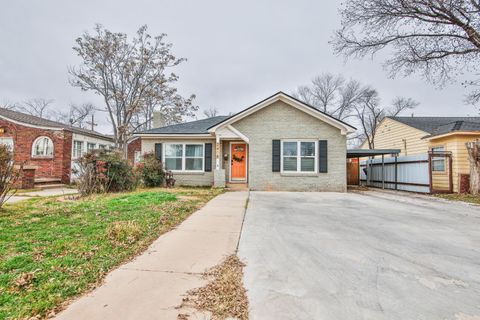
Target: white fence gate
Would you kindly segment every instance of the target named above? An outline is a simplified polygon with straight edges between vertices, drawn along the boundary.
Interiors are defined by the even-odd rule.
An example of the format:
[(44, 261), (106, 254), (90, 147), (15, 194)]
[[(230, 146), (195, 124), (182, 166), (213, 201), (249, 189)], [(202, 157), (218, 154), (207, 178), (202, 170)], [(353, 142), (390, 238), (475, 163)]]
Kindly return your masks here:
[[(382, 166), (382, 159), (374, 159), (364, 160), (360, 162), (360, 184), (365, 185), (382, 188), (417, 192), (426, 193), (430, 193), (429, 154), (419, 155), (410, 156), (385, 158)], [(368, 170), (370, 174), (367, 182), (367, 160), (369, 165)]]

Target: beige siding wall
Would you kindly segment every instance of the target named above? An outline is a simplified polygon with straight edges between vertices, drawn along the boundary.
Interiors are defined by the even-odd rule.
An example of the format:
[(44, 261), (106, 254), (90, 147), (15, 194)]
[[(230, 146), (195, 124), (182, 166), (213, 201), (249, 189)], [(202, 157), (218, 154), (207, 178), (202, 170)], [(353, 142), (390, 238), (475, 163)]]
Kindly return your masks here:
[[(470, 166), (468, 158), (468, 153), (465, 144), (466, 143), (480, 138), (480, 134), (476, 135), (453, 135), (437, 139), (431, 139), (429, 142), (429, 147), (444, 146), (445, 150), (452, 152), (452, 173), (453, 191), (458, 193), (459, 179), (459, 174), (468, 174), (470, 170)], [(434, 186), (438, 186), (442, 189), (448, 189), (448, 176), (444, 177), (445, 175), (434, 173), (432, 176), (432, 181)]]
[(174, 176), (177, 185), (196, 186), (212, 186), (214, 180), (213, 175), (213, 171), (215, 168), (215, 139), (187, 139), (189, 138), (181, 139), (158, 139), (146, 138), (142, 137), (142, 154), (148, 152), (154, 152), (155, 148), (155, 143), (186, 143), (190, 142), (197, 143), (212, 143), (212, 172), (193, 173), (183, 172), (175, 172)]
[[(379, 125), (374, 140), (374, 147), (377, 149), (400, 149), (401, 151), (400, 156), (405, 156), (419, 154), (424, 154), (428, 152), (428, 141), (422, 138), (429, 134), (386, 117)], [(359, 147), (363, 149), (368, 149), (368, 142), (366, 141)]]
[[(249, 138), (249, 166), (248, 170), (249, 180), (249, 187), (253, 190), (280, 190), (303, 191), (346, 191), (346, 137), (340, 133), (340, 130), (297, 109), (279, 101), (262, 109), (254, 114), (232, 124), (232, 126)], [(279, 172), (272, 172), (272, 143), (273, 139), (293, 139), (300, 140), (305, 139), (328, 140), (328, 173), (296, 174), (283, 174)]]

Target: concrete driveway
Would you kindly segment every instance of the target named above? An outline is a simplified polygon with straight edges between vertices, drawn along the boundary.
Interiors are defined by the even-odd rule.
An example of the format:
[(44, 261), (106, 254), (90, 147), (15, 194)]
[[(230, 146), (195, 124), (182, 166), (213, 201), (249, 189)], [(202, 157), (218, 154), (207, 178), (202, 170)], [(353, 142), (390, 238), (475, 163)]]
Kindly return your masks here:
[(377, 193), (275, 193), (251, 192), (238, 254), (247, 263), (244, 281), (248, 292), (251, 308), (251, 319), (342, 319), (435, 319), (480, 320), (480, 208), (462, 204)]

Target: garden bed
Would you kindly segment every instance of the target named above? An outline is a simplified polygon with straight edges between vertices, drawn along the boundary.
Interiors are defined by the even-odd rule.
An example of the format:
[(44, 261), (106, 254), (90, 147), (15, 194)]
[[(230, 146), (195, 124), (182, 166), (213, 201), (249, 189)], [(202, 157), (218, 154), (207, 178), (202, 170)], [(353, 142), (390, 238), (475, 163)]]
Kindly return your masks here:
[(213, 189), (197, 188), (179, 188), (177, 189), (152, 189), (129, 193), (92, 196), (87, 199), (60, 201), (56, 198), (36, 199), (28, 200), (12, 205), (7, 205), (0, 213), (0, 319), (28, 318), (34, 316), (41, 318), (56, 313), (69, 300), (95, 287), (110, 270), (141, 252), (160, 235), (178, 224), (221, 191)]

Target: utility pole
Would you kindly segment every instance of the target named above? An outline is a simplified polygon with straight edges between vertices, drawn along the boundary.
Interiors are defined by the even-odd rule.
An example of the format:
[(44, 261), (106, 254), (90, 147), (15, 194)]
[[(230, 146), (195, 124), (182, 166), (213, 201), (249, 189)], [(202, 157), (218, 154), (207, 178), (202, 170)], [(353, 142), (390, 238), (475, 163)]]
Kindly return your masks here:
[(91, 117), (91, 121), (89, 121), (85, 122), (89, 125), (91, 125), (91, 130), (94, 131), (95, 127), (99, 124), (95, 123), (94, 118), (94, 114), (92, 114)]

